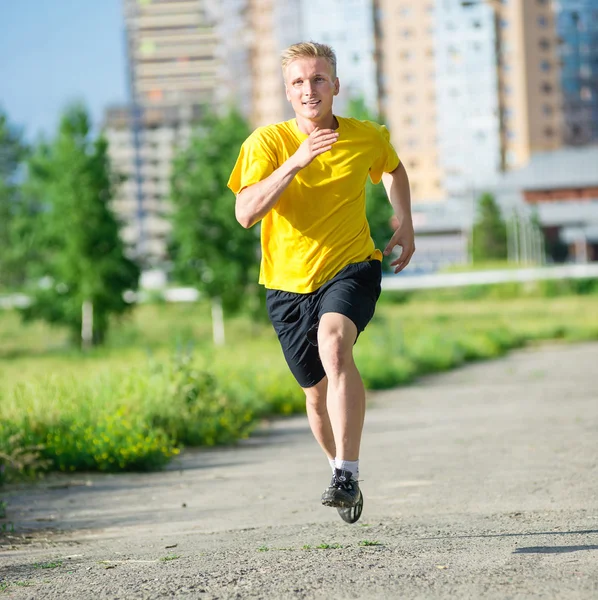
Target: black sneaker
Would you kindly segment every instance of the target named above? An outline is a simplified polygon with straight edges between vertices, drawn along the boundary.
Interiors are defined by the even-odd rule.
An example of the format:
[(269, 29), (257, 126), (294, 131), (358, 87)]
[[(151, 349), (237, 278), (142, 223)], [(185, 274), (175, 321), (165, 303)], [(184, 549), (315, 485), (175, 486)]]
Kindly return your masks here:
[(352, 473), (348, 471), (339, 469), (335, 469), (330, 485), (322, 495), (322, 504), (326, 506), (341, 508), (352, 508), (360, 501), (361, 497), (358, 481), (352, 477)]

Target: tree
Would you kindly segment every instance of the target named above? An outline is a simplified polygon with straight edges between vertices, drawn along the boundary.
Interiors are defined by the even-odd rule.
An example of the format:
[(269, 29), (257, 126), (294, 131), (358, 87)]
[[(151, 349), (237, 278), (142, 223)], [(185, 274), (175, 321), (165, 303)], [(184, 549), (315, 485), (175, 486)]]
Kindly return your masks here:
[(493, 195), (489, 193), (485, 193), (478, 200), (476, 220), (474, 224), (470, 241), (472, 257), (474, 263), (494, 260), (507, 260), (507, 230), (505, 222), (501, 214), (500, 208)]
[[(384, 187), (381, 182), (375, 185), (371, 181), (368, 176), (366, 184), (366, 215), (370, 228), (370, 232), (375, 244), (376, 248), (383, 249), (385, 248), (394, 232), (391, 224), (393, 215), (393, 211)], [(348, 107), (348, 113), (351, 117), (363, 120), (379, 121), (376, 117), (372, 115), (366, 106), (363, 98), (358, 97), (350, 100)], [(386, 259), (382, 261), (385, 270), (390, 270), (389, 263)]]
[(0, 287), (18, 287), (24, 284), (26, 276), (26, 266), (31, 253), (30, 238), (27, 234), (27, 226), (31, 224), (29, 218), (28, 207), (18, 183), (18, 173), (28, 149), (22, 140), (20, 131), (10, 124), (6, 115), (0, 111)]
[(140, 269), (124, 254), (124, 245), (119, 235), (119, 225), (111, 210), (114, 182), (107, 151), (107, 142), (103, 136), (92, 139), (88, 114), (83, 106), (75, 105), (65, 110), (56, 139), (50, 144), (40, 144), (29, 161), (29, 174), (28, 187), (43, 207), (36, 222), (36, 236), (43, 249), (43, 256), (33, 269), (35, 277), (46, 284), (32, 289), (33, 304), (23, 312), (26, 319), (40, 319), (65, 325), (70, 328), (74, 339), (81, 337), (84, 346), (102, 343), (107, 333), (111, 314), (122, 314), (131, 307), (123, 298), (124, 291), (137, 289)]
[(222, 326), (218, 324), (221, 306), (226, 314), (232, 314), (258, 293), (256, 283), (259, 260), (259, 241), (257, 228), (246, 230), (239, 225), (235, 217), (235, 197), (226, 186), (241, 145), (250, 133), (248, 125), (239, 113), (232, 111), (225, 116), (207, 115), (195, 131), (187, 148), (181, 151), (174, 160), (171, 188), (171, 195), (174, 208), (172, 219), (172, 253), (174, 261), (174, 275), (182, 283), (192, 285), (212, 300), (216, 343), (223, 343)]

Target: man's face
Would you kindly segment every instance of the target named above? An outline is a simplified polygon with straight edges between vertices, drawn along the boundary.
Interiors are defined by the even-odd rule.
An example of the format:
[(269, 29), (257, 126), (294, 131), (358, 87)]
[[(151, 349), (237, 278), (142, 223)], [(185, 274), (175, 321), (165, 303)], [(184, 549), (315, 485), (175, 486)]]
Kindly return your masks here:
[(305, 58), (294, 59), (286, 68), (285, 79), (286, 95), (297, 115), (310, 120), (316, 120), (331, 113), (333, 98), (339, 91), (339, 78), (333, 77), (332, 68), (328, 61), (323, 58)]

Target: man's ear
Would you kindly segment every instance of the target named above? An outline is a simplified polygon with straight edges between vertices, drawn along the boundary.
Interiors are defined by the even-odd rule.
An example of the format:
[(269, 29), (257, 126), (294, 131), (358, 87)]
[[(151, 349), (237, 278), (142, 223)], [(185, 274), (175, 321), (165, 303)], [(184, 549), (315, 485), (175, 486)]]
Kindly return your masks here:
[(286, 97), (289, 102), (291, 101), (291, 98), (288, 89), (287, 85), (285, 83), (285, 91)]
[(335, 88), (333, 93), (334, 95), (338, 95), (340, 90), (340, 83), (338, 77), (335, 80), (334, 84)]

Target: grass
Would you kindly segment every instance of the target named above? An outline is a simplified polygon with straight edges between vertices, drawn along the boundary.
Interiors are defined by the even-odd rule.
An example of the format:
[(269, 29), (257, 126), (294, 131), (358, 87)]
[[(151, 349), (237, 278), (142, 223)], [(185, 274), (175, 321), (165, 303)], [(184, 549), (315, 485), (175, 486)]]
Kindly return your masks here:
[(180, 557), (181, 559), (181, 555), (171, 554), (173, 555), (168, 555), (159, 559), (163, 562), (167, 562), (179, 559)]
[(362, 547), (378, 546), (382, 545), (381, 542), (372, 540), (361, 540), (363, 541), (359, 541), (358, 545)]
[(341, 549), (344, 547), (338, 543), (334, 543), (330, 544), (324, 542), (314, 547), (316, 548), (315, 549), (325, 550), (334, 549)]
[(36, 563), (32, 566), (37, 569), (52, 569), (61, 567), (63, 563), (63, 561), (57, 560), (59, 561), (55, 561), (43, 563)]
[[(89, 470), (109, 471), (158, 469), (185, 447), (231, 443), (250, 434), (254, 426), (265, 416), (290, 414), (305, 410), (303, 395), (288, 371), (270, 324), (241, 317), (227, 320), (227, 346), (217, 349), (211, 343), (210, 307), (201, 303), (188, 305), (146, 305), (138, 307), (128, 319), (115, 324), (107, 346), (84, 353), (68, 348), (64, 332), (38, 324), (22, 325), (14, 312), (0, 312), (0, 469), (0, 483), (11, 472), (33, 472), (48, 468), (66, 471)], [(437, 292), (438, 298), (413, 295), (407, 298), (384, 294), (375, 317), (355, 347), (355, 356), (367, 389), (376, 390), (409, 383), (421, 375), (450, 369), (468, 361), (494, 358), (513, 348), (545, 340), (580, 341), (598, 339), (597, 296), (589, 293), (573, 296), (465, 299)]]

